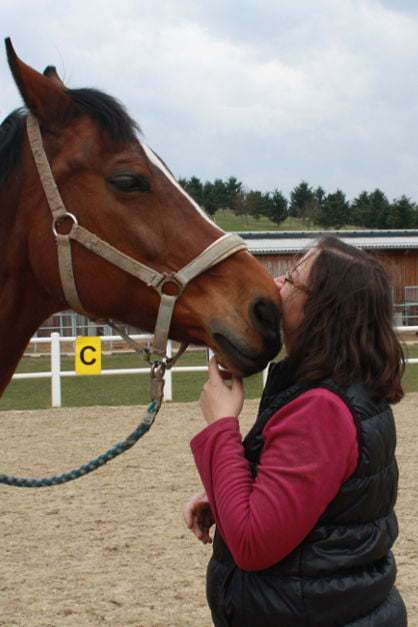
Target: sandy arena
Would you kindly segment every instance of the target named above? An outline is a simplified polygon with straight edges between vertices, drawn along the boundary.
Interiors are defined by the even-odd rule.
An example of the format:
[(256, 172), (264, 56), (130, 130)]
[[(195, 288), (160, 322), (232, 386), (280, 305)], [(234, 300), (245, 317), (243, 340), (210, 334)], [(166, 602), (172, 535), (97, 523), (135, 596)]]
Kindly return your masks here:
[[(188, 443), (191, 437), (203, 426), (196, 404), (165, 404), (152, 429), (134, 448), (95, 473), (65, 486), (36, 490), (19, 489), (2, 486), (1, 534), (3, 538), (1, 553), (2, 574), (0, 583), (1, 625), (25, 627), (39, 626), (76, 627), (99, 625), (150, 627), (209, 627), (211, 623), (205, 599), (205, 568), (211, 549), (200, 544), (184, 526), (181, 513), (184, 501), (200, 487)], [(2, 423), (3, 457), (0, 472), (28, 476), (54, 474), (84, 463), (127, 435), (133, 429), (142, 413), (139, 407), (100, 408), (22, 412), (0, 412)], [(396, 409), (398, 432), (398, 457), (401, 473), (400, 493), (397, 510), (401, 531), (395, 550), (399, 568), (398, 583), (407, 604), (411, 627), (418, 626), (417, 576), (418, 572), (417, 523), (418, 505), (418, 394), (410, 394)], [(247, 401), (242, 422), (244, 432), (250, 425), (258, 403)]]

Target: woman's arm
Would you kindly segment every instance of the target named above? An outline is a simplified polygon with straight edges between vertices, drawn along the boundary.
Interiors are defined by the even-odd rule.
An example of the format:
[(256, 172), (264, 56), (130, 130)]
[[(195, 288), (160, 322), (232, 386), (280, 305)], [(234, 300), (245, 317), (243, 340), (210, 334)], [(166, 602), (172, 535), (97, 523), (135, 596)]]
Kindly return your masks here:
[(316, 389), (305, 393), (278, 411), (269, 421), (263, 432), (264, 446), (258, 467), (257, 477), (253, 479), (245, 456), (237, 417), (226, 417), (215, 421), (193, 438), (191, 445), (196, 464), (206, 491), (219, 530), (239, 567), (245, 570), (260, 570), (275, 564), (295, 548), (312, 529), (327, 506), (336, 495), (342, 484), (353, 472), (357, 463), (357, 435), (353, 417), (341, 399), (328, 390)]

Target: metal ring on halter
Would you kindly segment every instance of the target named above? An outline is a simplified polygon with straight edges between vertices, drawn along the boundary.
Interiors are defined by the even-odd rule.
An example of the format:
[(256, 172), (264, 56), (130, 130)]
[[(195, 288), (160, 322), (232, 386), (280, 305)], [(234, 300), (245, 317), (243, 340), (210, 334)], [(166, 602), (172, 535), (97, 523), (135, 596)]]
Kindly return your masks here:
[(77, 226), (78, 225), (78, 221), (75, 215), (69, 212), (57, 216), (53, 218), (52, 226), (52, 230), (55, 237), (58, 237), (60, 234), (57, 229), (57, 226), (68, 218), (73, 221), (73, 226)]
[(157, 291), (162, 295), (168, 293), (164, 291), (164, 287), (170, 284), (174, 286), (177, 291), (171, 295), (178, 297), (180, 296), (186, 286), (185, 284), (176, 277), (175, 273), (163, 273), (161, 278), (157, 285), (154, 286)]

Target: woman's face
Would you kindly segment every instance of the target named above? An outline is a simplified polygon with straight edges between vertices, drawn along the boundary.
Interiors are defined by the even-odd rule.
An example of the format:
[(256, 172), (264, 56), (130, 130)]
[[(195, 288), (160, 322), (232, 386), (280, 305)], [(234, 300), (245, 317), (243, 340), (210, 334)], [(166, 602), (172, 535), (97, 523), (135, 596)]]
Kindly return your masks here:
[(302, 322), (304, 317), (304, 308), (310, 291), (309, 282), (310, 269), (319, 251), (317, 248), (312, 248), (299, 260), (293, 268), (284, 275), (277, 277), (275, 281), (279, 289), (284, 340), (285, 345), (288, 351), (291, 343), (292, 336)]

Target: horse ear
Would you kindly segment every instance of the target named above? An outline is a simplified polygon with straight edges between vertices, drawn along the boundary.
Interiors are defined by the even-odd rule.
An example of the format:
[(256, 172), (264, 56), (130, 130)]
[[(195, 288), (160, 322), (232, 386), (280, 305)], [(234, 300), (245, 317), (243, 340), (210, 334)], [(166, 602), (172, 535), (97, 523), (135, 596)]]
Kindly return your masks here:
[(58, 121), (66, 118), (74, 107), (70, 97), (66, 94), (62, 84), (58, 84), (57, 80), (52, 80), (36, 71), (19, 59), (12, 45), (10, 38), (6, 38), (5, 42), (9, 66), (17, 86), (28, 109), (40, 120), (45, 123)]
[(62, 89), (66, 89), (66, 87), (59, 75), (57, 71), (55, 66), (47, 66), (44, 71), (43, 74), (45, 76), (51, 81), (52, 81), (58, 86)]

